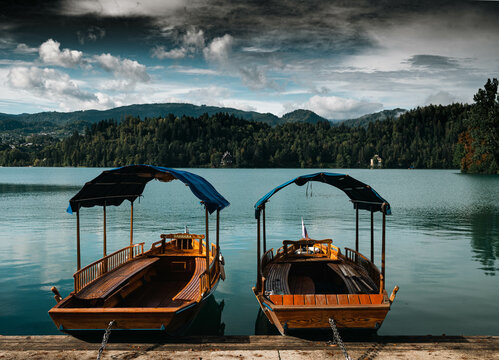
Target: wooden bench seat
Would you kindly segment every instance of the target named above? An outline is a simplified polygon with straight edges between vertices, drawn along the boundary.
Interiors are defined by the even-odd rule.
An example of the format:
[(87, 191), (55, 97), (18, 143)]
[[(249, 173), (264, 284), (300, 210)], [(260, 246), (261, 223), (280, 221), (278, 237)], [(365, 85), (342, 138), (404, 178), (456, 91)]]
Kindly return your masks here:
[(179, 300), (190, 301), (197, 300), (200, 294), (200, 276), (206, 269), (206, 258), (202, 257), (196, 257), (195, 260), (196, 265), (194, 273), (191, 279), (187, 284), (172, 300)]
[(270, 264), (265, 282), (265, 290), (273, 294), (290, 294), (288, 279), (289, 272), (291, 267), (291, 263), (278, 263), (274, 264)]
[(284, 295), (270, 295), (269, 298), (275, 305), (291, 305), (314, 306), (331, 306), (354, 305), (360, 305), (383, 304), (383, 294), (304, 294), (306, 295), (298, 294), (286, 294)]
[(116, 269), (103, 275), (79, 291), (75, 296), (82, 300), (89, 300), (104, 299), (116, 291), (119, 287), (123, 285), (135, 276), (142, 277), (154, 263), (160, 259), (156, 257), (140, 257), (127, 262)]

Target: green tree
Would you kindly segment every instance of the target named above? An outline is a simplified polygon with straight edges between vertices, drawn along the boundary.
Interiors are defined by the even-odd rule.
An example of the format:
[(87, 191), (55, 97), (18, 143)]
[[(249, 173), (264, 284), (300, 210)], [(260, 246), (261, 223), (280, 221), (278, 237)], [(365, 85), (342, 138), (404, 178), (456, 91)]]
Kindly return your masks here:
[(461, 163), (463, 172), (495, 173), (499, 173), (499, 108), (498, 79), (489, 79), (482, 90), (480, 88), (473, 98), (475, 102), (468, 113), (466, 121), (469, 136), (463, 136), (462, 145), (458, 151), (466, 150), (464, 155), (467, 160)]

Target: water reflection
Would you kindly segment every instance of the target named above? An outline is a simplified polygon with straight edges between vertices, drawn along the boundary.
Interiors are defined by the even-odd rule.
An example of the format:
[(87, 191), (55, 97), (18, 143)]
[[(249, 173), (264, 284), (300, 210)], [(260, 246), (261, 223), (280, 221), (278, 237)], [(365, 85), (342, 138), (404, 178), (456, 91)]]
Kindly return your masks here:
[(470, 217), (471, 229), (471, 246), (474, 253), (473, 259), (480, 262), (482, 266), (480, 269), (483, 270), (486, 275), (494, 276), (499, 269), (499, 266), (495, 264), (499, 257), (499, 213), (495, 212), (493, 208), (484, 208), (481, 212), (472, 213)]
[(13, 193), (11, 194), (28, 193), (39, 193), (58, 192), (62, 192), (78, 190), (80, 188), (76, 186), (66, 185), (55, 185), (33, 184), (22, 184), (4, 183), (0, 183), (0, 194), (6, 194)]
[(223, 308), (225, 304), (223, 300), (217, 302), (214, 295), (212, 295), (201, 304), (201, 308), (197, 316), (187, 330), (185, 335), (190, 336), (224, 336), (225, 324), (221, 321)]

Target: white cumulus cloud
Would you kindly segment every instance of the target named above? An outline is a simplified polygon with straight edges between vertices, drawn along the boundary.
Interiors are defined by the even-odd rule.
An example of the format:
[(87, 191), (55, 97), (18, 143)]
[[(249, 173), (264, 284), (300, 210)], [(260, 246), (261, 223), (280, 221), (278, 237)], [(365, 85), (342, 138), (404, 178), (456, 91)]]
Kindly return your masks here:
[(322, 96), (316, 95), (311, 97), (308, 102), (304, 104), (304, 107), (315, 112), (321, 116), (330, 119), (343, 120), (341, 119), (355, 118), (370, 113), (382, 110), (383, 104), (344, 98), (333, 96)]
[(39, 51), (39, 49), (35, 47), (29, 47), (27, 44), (23, 43), (19, 43), (14, 51), (15, 53), (26, 54), (35, 53)]
[(15, 88), (30, 91), (45, 96), (49, 96), (59, 98), (71, 98), (86, 101), (98, 100), (92, 93), (81, 90), (77, 84), (66, 74), (54, 69), (33, 67), (13, 67), (9, 72), (7, 76), (8, 84)]
[(150, 82), (150, 77), (146, 70), (146, 66), (145, 66), (134, 60), (126, 59), (121, 59), (120, 57), (116, 57), (108, 53), (95, 56), (94, 58), (97, 62), (105, 71), (113, 73), (117, 78), (124, 78), (128, 80), (134, 84), (138, 82)]
[(204, 56), (206, 60), (223, 64), (227, 62), (234, 43), (234, 38), (228, 34), (223, 35), (225, 36), (214, 38), (212, 41), (203, 51)]
[(166, 59), (180, 59), (185, 57), (187, 53), (186, 49), (182, 48), (173, 49), (168, 51), (166, 51), (164, 46), (156, 46), (152, 49), (151, 54), (152, 56), (161, 60)]
[(164, 46), (155, 46), (151, 51), (151, 56), (160, 59), (181, 59), (187, 56), (195, 53), (199, 50), (204, 48), (205, 44), (204, 33), (202, 30), (196, 30), (194, 27), (187, 29), (187, 30), (180, 40), (182, 46), (170, 50), (166, 50)]
[(65, 67), (75, 67), (81, 63), (83, 55), (81, 51), (66, 49), (60, 50), (60, 43), (52, 39), (49, 39), (40, 45), (39, 52), (40, 58), (43, 62), (47, 64), (60, 66)]

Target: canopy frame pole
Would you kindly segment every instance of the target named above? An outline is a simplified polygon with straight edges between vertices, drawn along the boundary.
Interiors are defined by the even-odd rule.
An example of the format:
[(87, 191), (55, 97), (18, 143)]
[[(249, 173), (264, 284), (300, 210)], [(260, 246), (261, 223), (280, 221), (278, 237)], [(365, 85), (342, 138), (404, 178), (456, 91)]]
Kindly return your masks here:
[(374, 215), (373, 217), (374, 212), (372, 206), (371, 208), (371, 252), (371, 261), (374, 265)]
[[(107, 238), (106, 219), (106, 204), (104, 201), (103, 210), (103, 257), (105, 258), (107, 255)], [(107, 271), (107, 259), (105, 259), (103, 265), (103, 270), (102, 268), (103, 273), (106, 273)]]
[(134, 209), (133, 205), (133, 201), (129, 201), (131, 202), (131, 206), (130, 225), (130, 244), (129, 259), (130, 261), (133, 257), (133, 218), (133, 213), (134, 213), (133, 209)]
[(208, 278), (208, 284), (211, 284), (210, 280), (209, 261), (209, 214), (207, 206), (205, 204), (205, 225), (206, 229), (205, 232), (205, 236), (206, 264), (206, 270)]
[(261, 272), (260, 265), (261, 267), (260, 258), (260, 237), (261, 239), (260, 232), (260, 212), (258, 212), (257, 223), (257, 292), (261, 291)]
[(216, 218), (216, 263), (220, 262), (220, 256), (219, 237), (220, 219), (220, 209), (217, 209)]
[[(355, 204), (356, 210), (356, 234), (355, 245), (355, 249), (358, 254), (359, 250), (359, 208), (357, 203)], [(357, 254), (355, 254), (355, 258), (357, 262)]]
[(385, 260), (386, 240), (386, 207), (385, 202), (382, 206), (383, 219), (382, 220), (382, 276), (381, 278), (382, 282), (382, 286), (380, 286), (380, 292), (383, 292), (385, 289), (385, 285), (386, 281), (385, 276)]
[(265, 204), (263, 207), (263, 254), (267, 253), (266, 252), (266, 221), (265, 208)]
[(80, 245), (80, 222), (79, 211), (80, 207), (78, 203), (77, 206), (77, 249), (77, 270), (78, 272), (81, 268), (81, 264)]

